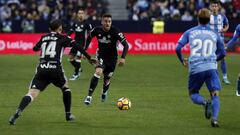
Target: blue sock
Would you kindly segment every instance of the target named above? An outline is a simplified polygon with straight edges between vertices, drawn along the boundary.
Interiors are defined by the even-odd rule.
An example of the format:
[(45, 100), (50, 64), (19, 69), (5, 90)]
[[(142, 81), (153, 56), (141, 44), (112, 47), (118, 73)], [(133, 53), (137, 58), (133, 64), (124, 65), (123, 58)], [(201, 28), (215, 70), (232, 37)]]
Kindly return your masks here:
[(240, 91), (240, 80), (238, 80), (237, 83), (237, 90)]
[(191, 95), (191, 99), (193, 102), (194, 103), (200, 105), (205, 105), (206, 101), (205, 100), (200, 94), (196, 93)]
[(213, 120), (217, 120), (218, 118), (219, 111), (220, 107), (220, 103), (219, 98), (218, 96), (212, 96), (212, 112), (213, 110), (212, 114), (212, 118)]
[(223, 76), (227, 76), (227, 65), (225, 60), (222, 60), (221, 63), (221, 69)]

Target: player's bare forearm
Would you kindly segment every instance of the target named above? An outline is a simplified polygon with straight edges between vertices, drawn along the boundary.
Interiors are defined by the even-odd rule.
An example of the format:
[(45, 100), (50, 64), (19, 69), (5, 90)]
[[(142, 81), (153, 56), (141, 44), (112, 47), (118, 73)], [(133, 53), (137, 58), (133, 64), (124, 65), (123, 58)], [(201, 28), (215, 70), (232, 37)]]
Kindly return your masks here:
[(228, 31), (229, 27), (229, 25), (225, 25), (221, 32), (222, 32), (224, 33)]

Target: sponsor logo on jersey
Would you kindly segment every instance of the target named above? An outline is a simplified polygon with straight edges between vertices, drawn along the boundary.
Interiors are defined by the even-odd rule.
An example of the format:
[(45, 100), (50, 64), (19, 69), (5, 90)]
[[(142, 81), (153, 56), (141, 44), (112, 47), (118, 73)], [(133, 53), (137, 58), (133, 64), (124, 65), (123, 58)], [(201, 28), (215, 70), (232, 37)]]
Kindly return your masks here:
[(40, 67), (43, 68), (50, 69), (54, 69), (58, 67), (55, 65), (53, 65), (49, 63), (46, 64), (45, 62), (44, 64), (40, 64)]
[(79, 25), (76, 29), (76, 32), (82, 32), (83, 30)]
[(111, 40), (110, 40), (105, 37), (101, 38), (103, 39), (99, 39), (97, 40), (101, 43), (107, 43), (105, 44), (111, 43)]

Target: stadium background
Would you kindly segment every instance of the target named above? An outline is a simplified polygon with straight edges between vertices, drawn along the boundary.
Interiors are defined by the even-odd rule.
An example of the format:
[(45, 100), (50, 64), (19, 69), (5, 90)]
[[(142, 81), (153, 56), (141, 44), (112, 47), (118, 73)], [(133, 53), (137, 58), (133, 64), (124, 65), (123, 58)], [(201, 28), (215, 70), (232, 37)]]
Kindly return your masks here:
[[(221, 94), (221, 107), (220, 120), (221, 128), (217, 131), (211, 128), (208, 121), (203, 118), (202, 109), (193, 105), (188, 98), (187, 90), (187, 71), (179, 64), (175, 55), (160, 55), (163, 54), (174, 54), (177, 41), (181, 34), (190, 27), (197, 25), (196, 15), (198, 10), (209, 5), (209, 0), (0, 0), (0, 54), (9, 54), (0, 56), (0, 135), (43, 134), (70, 134), (135, 134), (205, 134), (217, 135), (234, 134), (239, 134), (239, 100), (235, 95), (235, 81), (240, 67), (239, 60), (239, 56), (235, 54), (228, 55), (229, 77), (232, 83), (230, 86), (223, 86), (223, 90)], [(48, 24), (51, 19), (62, 19), (65, 23), (64, 28), (66, 32), (75, 18), (75, 10), (80, 6), (86, 7), (87, 19), (95, 26), (100, 25), (100, 18), (103, 13), (107, 12), (113, 14), (113, 24), (124, 32), (130, 44), (130, 54), (137, 54), (128, 56), (126, 67), (122, 69), (118, 68), (113, 79), (113, 83), (111, 87), (111, 94), (107, 103), (103, 104), (98, 101), (98, 92), (94, 96), (94, 100), (93, 107), (87, 108), (82, 104), (93, 70), (85, 60), (83, 64), (84, 71), (80, 79), (74, 82), (70, 82), (71, 89), (73, 90), (73, 112), (78, 117), (77, 122), (70, 124), (64, 122), (63, 115), (60, 92), (56, 92), (56, 88), (51, 86), (26, 110), (15, 127), (10, 127), (7, 122), (22, 96), (26, 91), (29, 82), (34, 74), (34, 68), (38, 61), (38, 56), (34, 55), (15, 55), (18, 54), (33, 54), (31, 49), (42, 34), (48, 32)], [(230, 27), (225, 39), (227, 42), (231, 36), (236, 26), (240, 21), (240, 0), (221, 0), (223, 7), (221, 11), (228, 17), (230, 23)], [(126, 112), (119, 112), (115, 106), (115, 102), (122, 96), (127, 96), (133, 101), (133, 108)], [(64, 56), (63, 63), (67, 76), (71, 76), (72, 68)], [(164, 22), (164, 25), (157, 26), (157, 32), (153, 33), (154, 21)], [(94, 54), (96, 47), (96, 39), (88, 51)], [(240, 52), (238, 45), (228, 51), (232, 52)], [(207, 97), (208, 95), (207, 91), (203, 91), (203, 95)], [(186, 47), (184, 50), (185, 54), (190, 50)], [(100, 93), (101, 84), (96, 90)], [(159, 54), (157, 55), (147, 55), (149, 54)]]
[[(119, 28), (122, 32), (127, 33), (127, 37), (131, 42), (133, 49), (136, 45), (136, 50), (142, 50), (140, 51), (129, 51), (134, 54), (151, 53), (157, 54), (160, 53), (174, 53), (174, 42), (176, 44), (181, 33), (197, 24), (196, 16), (199, 9), (205, 7), (209, 7), (209, 0), (119, 0), (48, 0), (0, 0), (0, 9), (1, 33), (7, 33), (1, 36), (0, 43), (0, 54), (13, 53), (29, 53), (34, 44), (39, 38), (39, 34), (32, 35), (32, 33), (44, 33), (48, 32), (48, 25), (50, 20), (55, 19), (62, 19), (65, 23), (64, 28), (66, 33), (76, 17), (76, 10), (80, 7), (85, 7), (87, 15), (87, 20), (95, 26), (100, 25), (100, 21), (101, 15), (107, 12), (111, 13), (113, 16), (113, 25)], [(239, 21), (240, 15), (240, 2), (237, 0), (222, 0), (222, 8), (221, 12), (225, 14), (230, 21), (230, 27), (225, 39), (228, 40)], [(24, 33), (19, 40), (18, 35), (12, 35), (9, 33)], [(240, 50), (238, 46), (230, 49), (231, 52)], [(166, 33), (164, 34), (152, 35), (151, 33)], [(27, 33), (31, 33), (32, 39), (30, 39)], [(146, 36), (138, 33), (149, 33)], [(90, 50), (90, 52), (95, 52), (94, 50)]]

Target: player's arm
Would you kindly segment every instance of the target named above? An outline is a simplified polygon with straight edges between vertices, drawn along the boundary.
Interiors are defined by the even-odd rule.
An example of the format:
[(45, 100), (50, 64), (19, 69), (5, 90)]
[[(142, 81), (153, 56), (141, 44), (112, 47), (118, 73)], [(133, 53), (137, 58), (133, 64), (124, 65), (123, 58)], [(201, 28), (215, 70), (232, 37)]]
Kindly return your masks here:
[(37, 52), (38, 51), (41, 49), (42, 41), (42, 37), (36, 44), (33, 48), (33, 51)]
[(123, 33), (122, 33), (117, 30), (117, 37), (119, 41), (123, 46), (123, 51), (121, 57), (118, 61), (118, 65), (121, 66), (123, 66), (125, 63), (125, 59), (128, 52), (129, 46), (125, 37)]
[(96, 31), (94, 27), (89, 33), (89, 35), (88, 35), (84, 49), (85, 50), (87, 50), (90, 44), (93, 37), (96, 36)]
[(70, 36), (71, 36), (74, 31), (74, 29), (75, 23), (70, 27), (72, 28), (68, 31), (67, 35)]
[(227, 47), (231, 47), (235, 44), (237, 40), (240, 35), (240, 25), (238, 25), (235, 31), (233, 36), (229, 42), (227, 43)]
[(78, 51), (79, 51), (88, 59), (91, 64), (96, 64), (97, 60), (92, 58), (91, 57), (83, 48), (81, 45), (80, 45), (74, 40), (67, 36), (66, 35), (63, 41), (63, 45), (65, 45), (65, 47), (72, 47), (72, 48), (77, 50)]
[(220, 31), (224, 33), (227, 32), (228, 28), (229, 30), (229, 23), (227, 18), (224, 14), (223, 17), (224, 18), (223, 21), (223, 29)]
[(217, 44), (217, 48), (216, 53), (217, 57), (217, 61), (221, 60), (226, 56), (226, 52), (224, 48), (224, 42), (221, 40), (219, 36), (218, 35)]
[(178, 42), (176, 49), (176, 53), (179, 60), (184, 66), (187, 66), (188, 64), (186, 59), (184, 59), (183, 54), (182, 56), (181, 50), (189, 41), (188, 40), (188, 36), (189, 32), (185, 32), (181, 37)]

